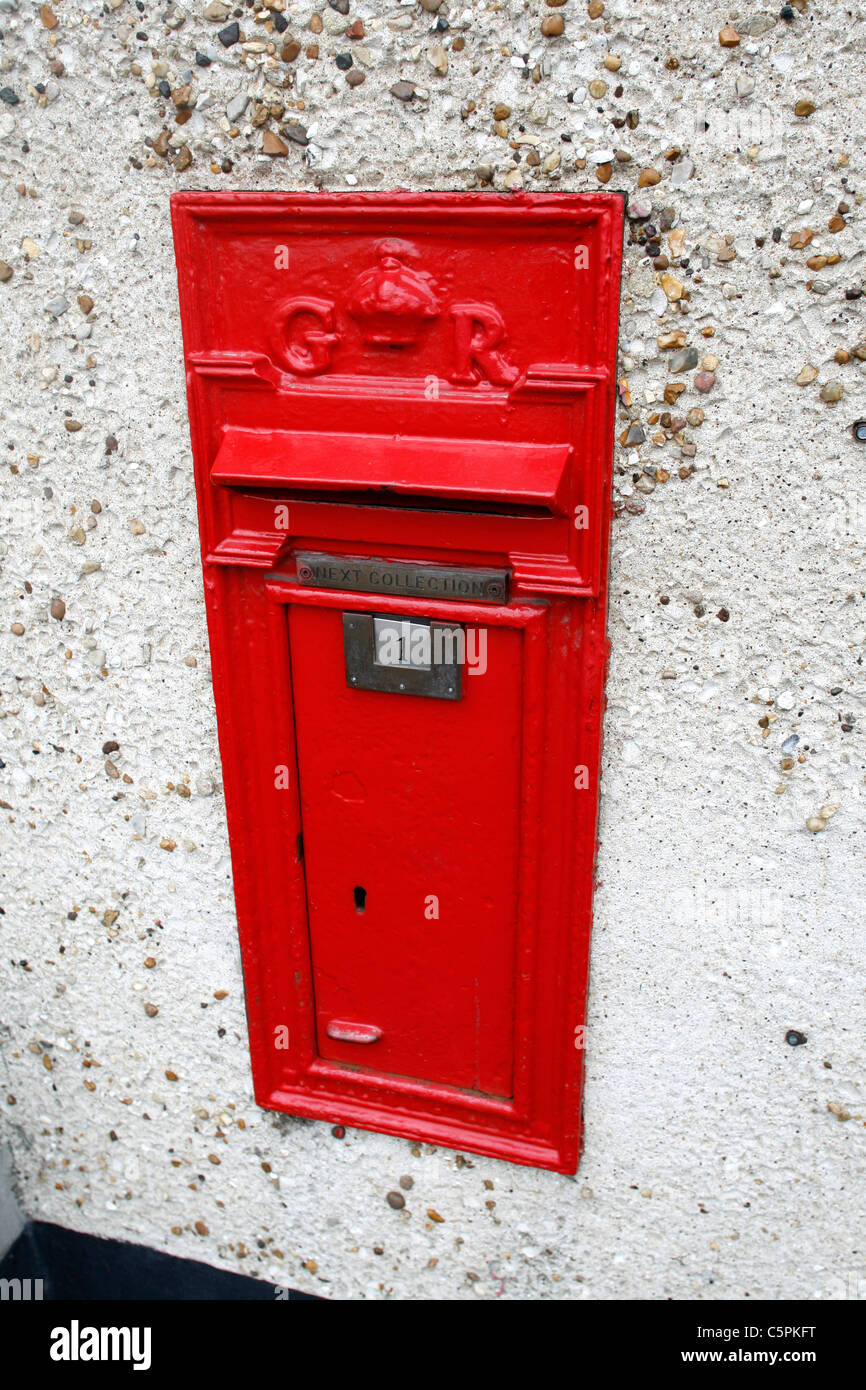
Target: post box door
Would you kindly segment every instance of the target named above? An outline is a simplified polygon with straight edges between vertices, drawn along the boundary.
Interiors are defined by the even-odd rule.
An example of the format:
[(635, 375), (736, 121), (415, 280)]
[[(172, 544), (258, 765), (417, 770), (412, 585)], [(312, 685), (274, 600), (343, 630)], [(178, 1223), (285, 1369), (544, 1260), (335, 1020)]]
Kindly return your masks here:
[(459, 700), (348, 686), (341, 611), (331, 608), (292, 606), (289, 627), (304, 852), (319, 1056), (349, 1065), (503, 1097), (513, 1095), (515, 950), (521, 758), (522, 636), (517, 630), (499, 626), (485, 631), (487, 670), (475, 675), (464, 665)]

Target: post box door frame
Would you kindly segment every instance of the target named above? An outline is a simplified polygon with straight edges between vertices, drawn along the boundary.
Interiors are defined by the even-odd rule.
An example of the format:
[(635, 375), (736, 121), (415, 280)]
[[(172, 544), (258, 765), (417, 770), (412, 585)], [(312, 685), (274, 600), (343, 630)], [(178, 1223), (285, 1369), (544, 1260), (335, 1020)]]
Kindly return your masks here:
[[(583, 1018), (591, 907), (586, 872), (595, 850), (594, 796), (575, 792), (572, 769), (583, 762), (597, 778), (597, 709), (587, 708), (576, 726), (564, 703), (589, 695), (581, 652), (587, 636), (584, 608), (598, 605), (562, 600), (496, 605), (410, 599), (301, 587), (274, 573), (213, 566), (205, 576), (219, 732), (246, 990), (256, 1100), (267, 1108), (414, 1138), (420, 1127), (434, 1142), (571, 1173), (578, 1159), (583, 1051), (574, 1046)], [(406, 615), (517, 628), (524, 632), (523, 795), (517, 920), (514, 1098), (507, 1101), (322, 1060), (316, 1049), (315, 1008), (303, 858), (287, 852), (302, 836), (286, 606), (293, 603)], [(289, 770), (289, 789), (274, 788), (274, 752)], [(251, 859), (247, 827), (257, 825), (256, 857)], [(556, 680), (548, 680), (550, 662), (557, 663)], [(278, 1045), (283, 1030), (288, 1029), (288, 1047)]]

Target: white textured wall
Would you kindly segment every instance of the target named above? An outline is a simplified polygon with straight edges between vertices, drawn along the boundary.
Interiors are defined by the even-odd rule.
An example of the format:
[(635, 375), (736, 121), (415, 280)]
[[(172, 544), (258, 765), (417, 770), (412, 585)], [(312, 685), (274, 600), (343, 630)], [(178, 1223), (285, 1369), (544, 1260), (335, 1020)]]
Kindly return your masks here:
[[(354, 5), (347, 19), (325, 6), (324, 33), (309, 33), (310, 5), (285, 3), (288, 39), (320, 45), (318, 61), (221, 47), (201, 5), (58, 2), (50, 29), (32, 3), (0, 0), (0, 78), (21, 100), (0, 106), (0, 257), (14, 272), (0, 287), (3, 607), (0, 638), (2, 851), (2, 1108), (30, 1215), (155, 1246), (335, 1297), (837, 1297), (866, 1286), (863, 1234), (863, 543), (866, 447), (853, 442), (849, 424), (866, 413), (866, 363), (833, 359), (866, 338), (864, 268), (866, 4), (822, 0), (785, 22), (773, 11), (616, 0), (592, 21), (582, 3), (442, 5), (451, 27), (437, 39), (421, 7)], [(484, 165), (498, 187), (596, 189), (599, 154), (627, 151), (607, 186), (672, 215), (690, 271), (669, 268), (692, 296), (680, 315), (638, 245), (626, 251), (620, 371), (632, 394), (616, 433), (639, 421), (647, 442), (616, 453), (619, 514), (613, 525), (610, 682), (586, 1088), (587, 1147), (576, 1180), (366, 1134), (265, 1113), (252, 1100), (204, 617), (167, 197), (175, 188), (474, 187)], [(240, 92), (297, 103), (311, 143), (269, 160), (250, 105), (231, 136), (225, 105)], [(148, 150), (175, 108), (148, 87), (155, 62), (175, 91), (194, 73), (179, 167)], [(696, 393), (693, 368), (672, 377), (655, 337), (675, 328), (719, 361), (712, 391)], [(654, 444), (665, 380), (685, 381), (679, 412), (702, 406), (705, 423)], [(351, 90), (334, 56), (349, 50), (366, 82)], [(384, 1200), (404, 1174), (415, 1179), (399, 1212)], [(365, 50), (332, 31), (361, 17)], [(427, 94), (401, 103), (388, 90), (400, 78)], [(541, 38), (542, 18), (564, 16), (564, 36)], [(243, 10), (245, 37), (267, 43), (267, 30)], [(798, 734), (792, 770), (780, 771), (782, 743)], [(790, 249), (791, 234), (807, 226), (816, 234), (808, 249)], [(733, 20), (741, 44), (722, 48), (717, 31)], [(839, 810), (814, 834), (805, 821), (833, 804)], [(448, 72), (437, 72), (426, 55), (441, 39)], [(501, 137), (492, 124), (495, 103), (511, 106)], [(841, 199), (850, 205), (841, 231), (827, 229)], [(844, 388), (837, 404), (819, 396), (830, 381)], [(639, 109), (637, 129), (608, 124)], [(815, 113), (795, 118), (794, 103), (809, 97)], [(809, 385), (794, 382), (807, 363), (819, 371)], [(841, 256), (816, 272), (806, 256)], [(646, 166), (662, 181), (637, 190)]]

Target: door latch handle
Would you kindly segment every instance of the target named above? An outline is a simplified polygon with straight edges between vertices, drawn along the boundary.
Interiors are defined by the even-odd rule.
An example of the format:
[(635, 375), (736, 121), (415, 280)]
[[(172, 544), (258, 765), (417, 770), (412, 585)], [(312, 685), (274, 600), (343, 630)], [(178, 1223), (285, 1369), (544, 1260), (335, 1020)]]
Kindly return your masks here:
[(383, 1031), (374, 1025), (344, 1022), (345, 1021), (334, 1020), (327, 1024), (325, 1031), (328, 1037), (334, 1040), (365, 1044), (373, 1043), (380, 1039)]

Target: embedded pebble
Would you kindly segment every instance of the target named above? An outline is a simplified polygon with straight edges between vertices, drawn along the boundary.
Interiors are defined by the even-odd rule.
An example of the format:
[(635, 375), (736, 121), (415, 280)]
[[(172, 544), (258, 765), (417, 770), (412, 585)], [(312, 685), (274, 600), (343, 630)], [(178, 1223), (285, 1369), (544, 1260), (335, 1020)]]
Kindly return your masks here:
[(226, 108), (226, 116), (233, 123), (239, 120), (247, 109), (250, 99), (249, 95), (245, 92), (241, 92), (228, 102)]
[(263, 153), (271, 157), (278, 158), (288, 156), (288, 146), (280, 137), (270, 130), (266, 130), (263, 135), (262, 146)]
[(697, 350), (691, 346), (681, 351), (675, 352), (668, 361), (668, 370), (672, 373), (677, 374), (692, 369), (698, 365), (699, 356)]
[(760, 12), (738, 21), (739, 30), (741, 34), (753, 37), (759, 37), (770, 31), (777, 24), (777, 16), (768, 12)]

